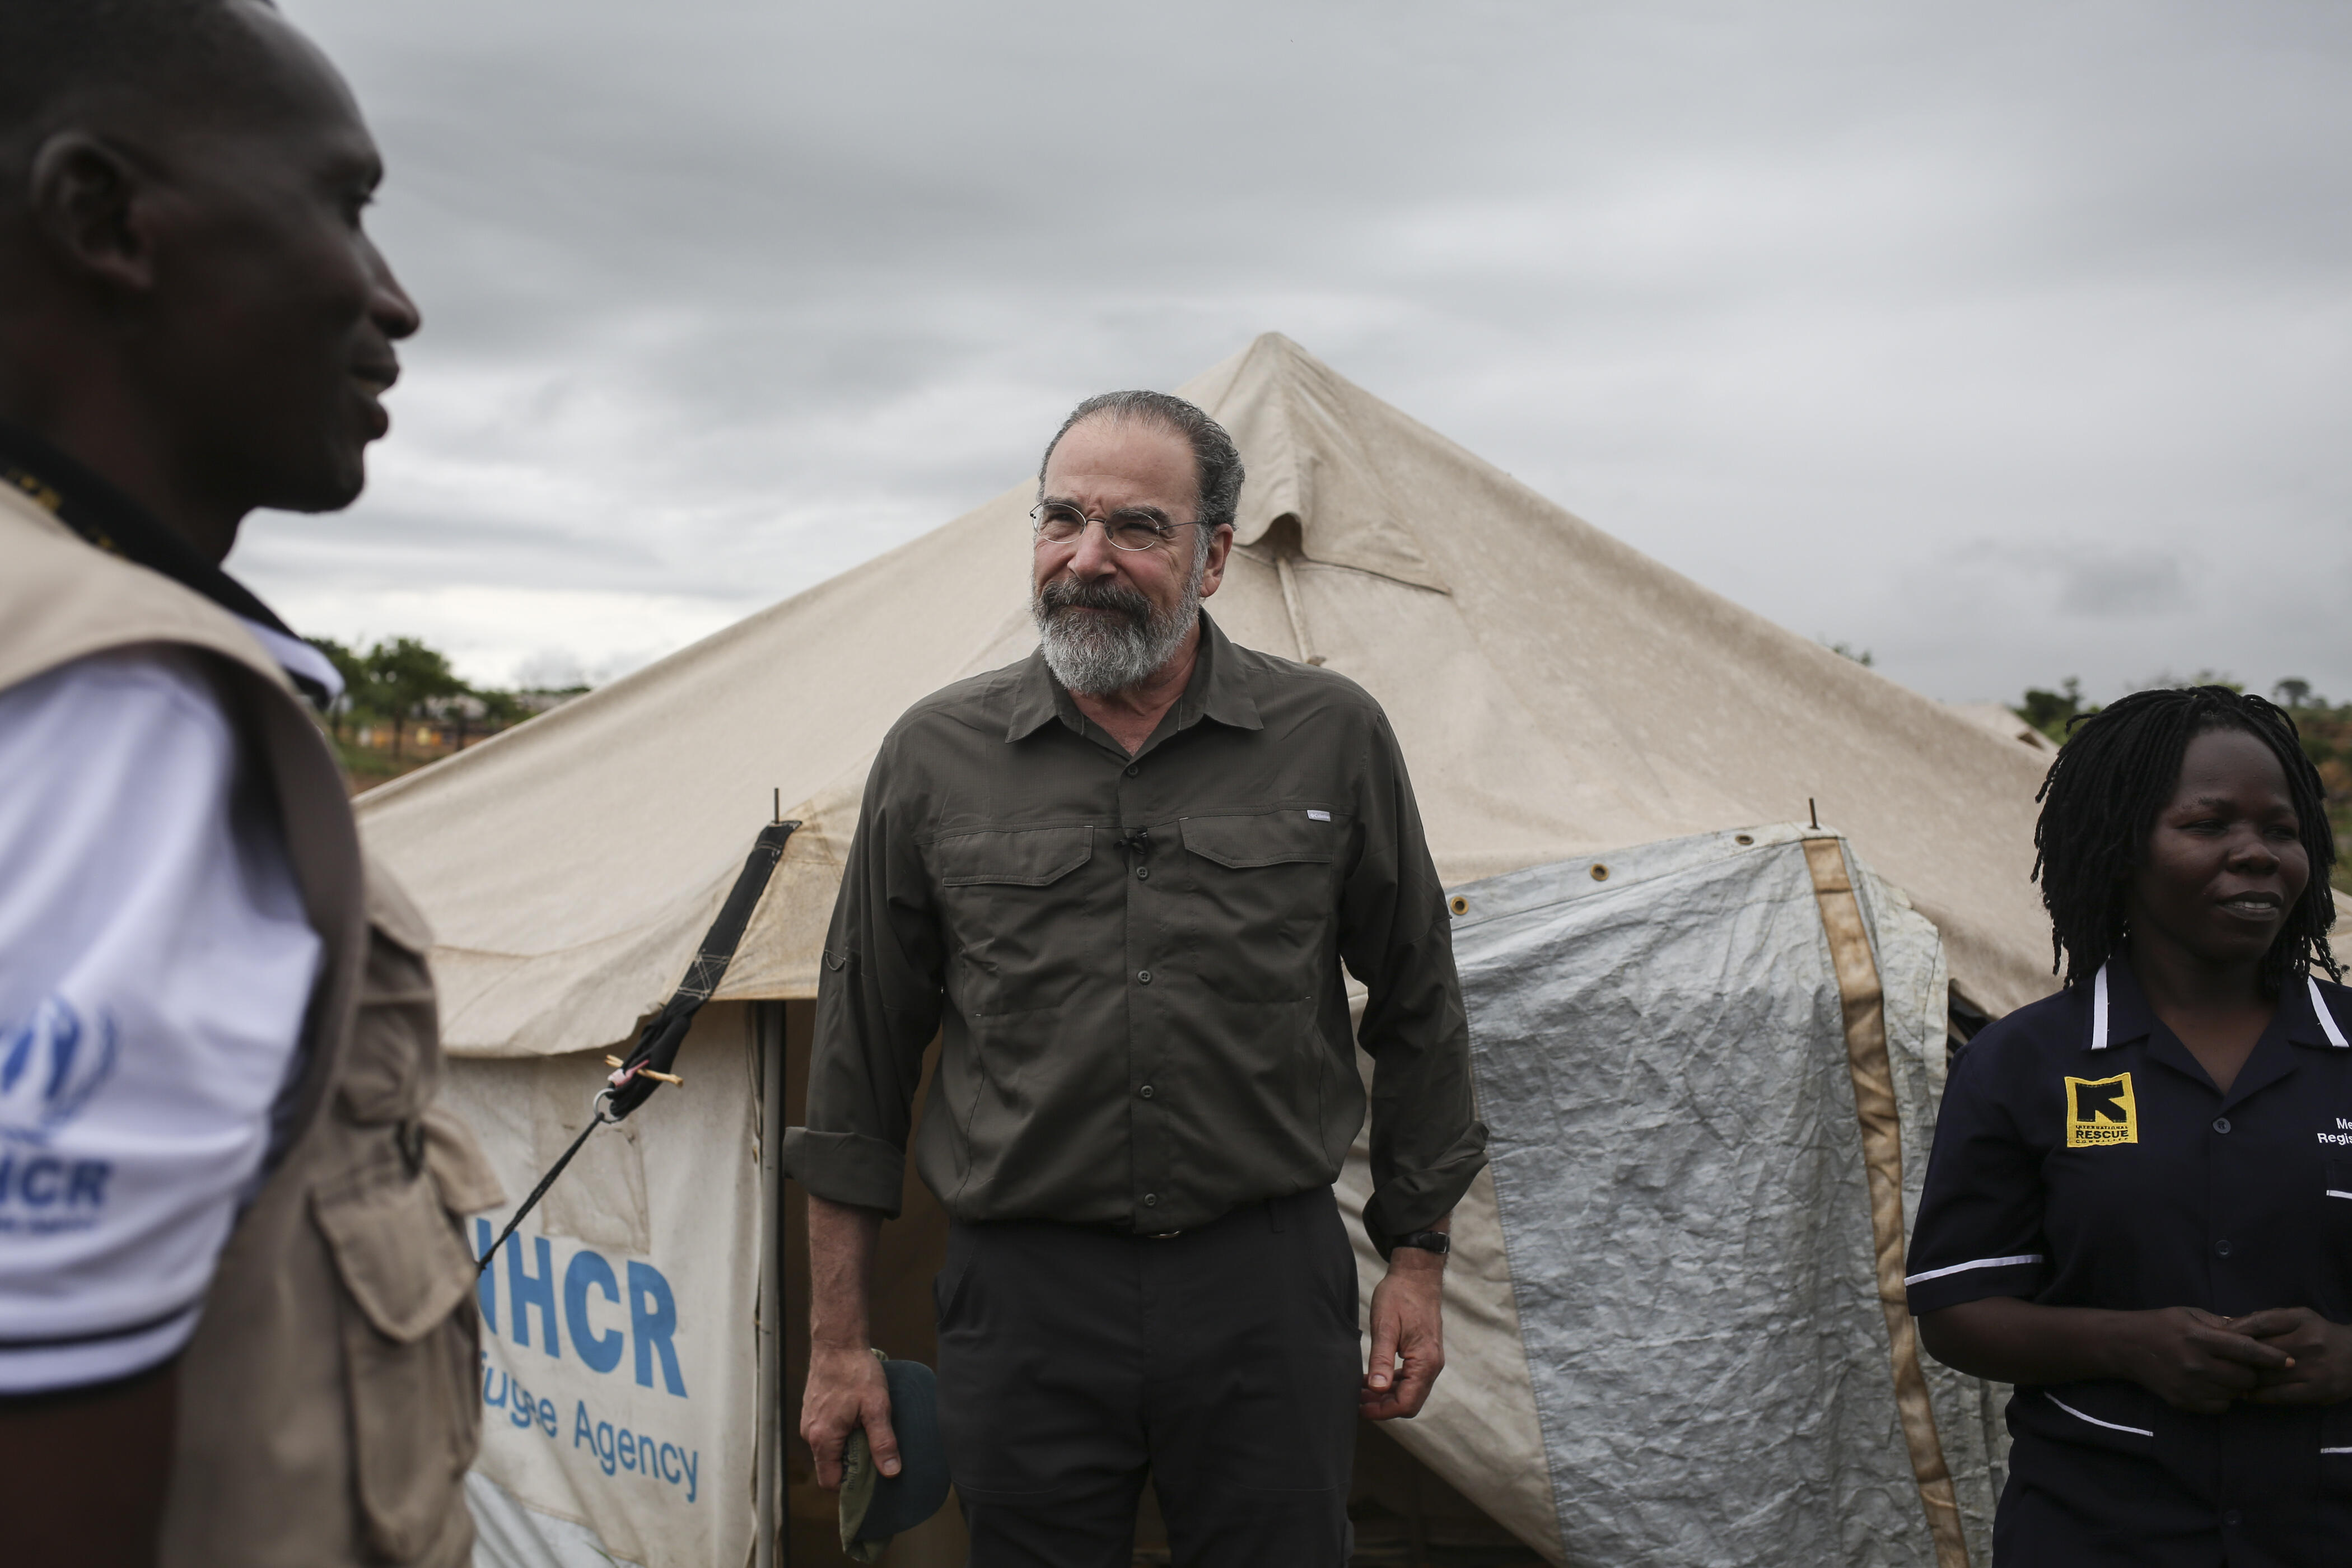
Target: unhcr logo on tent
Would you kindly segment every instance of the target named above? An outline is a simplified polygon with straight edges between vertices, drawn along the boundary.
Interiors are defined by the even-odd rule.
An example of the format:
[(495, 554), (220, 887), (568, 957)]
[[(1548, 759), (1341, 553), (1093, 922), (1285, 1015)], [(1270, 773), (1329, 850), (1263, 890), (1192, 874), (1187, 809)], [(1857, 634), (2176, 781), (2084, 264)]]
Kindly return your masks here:
[(2093, 1080), (2067, 1077), (2064, 1080), (2067, 1100), (2067, 1145), (2069, 1149), (2137, 1143), (2136, 1103), (2129, 1072), (2111, 1078)]
[[(651, 1389), (657, 1374), (667, 1393), (683, 1398), (688, 1394), (675, 1343), (679, 1321), (674, 1294), (667, 1278), (653, 1265), (628, 1258), (619, 1273), (603, 1254), (583, 1247), (571, 1256), (559, 1279), (550, 1239), (517, 1232), (503, 1248), (505, 1268), (483, 1270), (477, 1283), (484, 1330), (499, 1332), (499, 1274), (506, 1275), (507, 1333), (519, 1347), (530, 1347), (536, 1339), (548, 1356), (561, 1359), (567, 1331), (572, 1355), (597, 1373), (614, 1373), (633, 1351), (632, 1370), (635, 1384)], [(489, 1219), (475, 1219), (477, 1257), (490, 1247), (494, 1234)]]

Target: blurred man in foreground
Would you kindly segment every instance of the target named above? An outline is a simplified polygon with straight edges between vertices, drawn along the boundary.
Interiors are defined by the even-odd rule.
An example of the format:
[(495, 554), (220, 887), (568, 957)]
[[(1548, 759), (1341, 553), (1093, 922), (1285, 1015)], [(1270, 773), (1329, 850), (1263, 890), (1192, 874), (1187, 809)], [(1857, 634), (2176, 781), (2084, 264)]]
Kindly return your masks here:
[(331, 700), (333, 669), (219, 565), (253, 508), (328, 512), (353, 500), (415, 310), (360, 226), (379, 160), (346, 88), (313, 46), (255, 0), (9, 0), (0, 10), (0, 1511), (10, 1565), (462, 1563), (472, 1535), (459, 1485), (478, 1433), (472, 1264), (451, 1215), (497, 1197), (466, 1135), (430, 1110), (440, 1060), (422, 920), (362, 859), (333, 759), (305, 705)]

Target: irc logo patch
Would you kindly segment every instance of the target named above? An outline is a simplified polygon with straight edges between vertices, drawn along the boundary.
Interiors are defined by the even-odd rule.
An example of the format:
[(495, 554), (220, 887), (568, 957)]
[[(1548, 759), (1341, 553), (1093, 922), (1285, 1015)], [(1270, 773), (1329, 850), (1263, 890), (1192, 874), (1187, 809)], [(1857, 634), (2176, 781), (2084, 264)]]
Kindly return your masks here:
[(2097, 1080), (2068, 1077), (2063, 1079), (2066, 1096), (2066, 1146), (2074, 1149), (2137, 1142), (2136, 1106), (2129, 1072)]
[(53, 996), (41, 1003), (27, 1021), (0, 1030), (0, 1141), (47, 1144), (52, 1134), (77, 1117), (115, 1069), (118, 1051), (113, 1021), (101, 1017), (93, 1025), (63, 999)]

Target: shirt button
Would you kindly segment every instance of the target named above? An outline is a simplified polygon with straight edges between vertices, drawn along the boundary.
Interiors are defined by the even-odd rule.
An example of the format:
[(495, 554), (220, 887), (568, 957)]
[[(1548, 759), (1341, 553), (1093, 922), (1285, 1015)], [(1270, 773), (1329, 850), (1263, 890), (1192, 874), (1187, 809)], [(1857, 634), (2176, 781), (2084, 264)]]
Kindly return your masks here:
[(1139, 763), (1129, 763), (1124, 770), (1125, 776), (1136, 776), (1139, 772)]
[(1138, 979), (1140, 984), (1151, 984), (1152, 976), (1150, 971), (1145, 970), (1138, 972)]
[(1147, 1100), (1152, 1098), (1154, 1091), (1153, 1087), (1148, 1084), (1140, 1087), (1139, 1092), (1140, 1097)]
[(2216, 1256), (2222, 1258), (2231, 1257), (2232, 1250), (2231, 1243), (2228, 1239), (2218, 1240), (2215, 1246)]
[(1150, 873), (1149, 866), (1139, 866), (1134, 873), (1139, 879), (1148, 879)]
[(1143, 1197), (1142, 1201), (1146, 1206), (1155, 1206), (1157, 1202), (1157, 1194), (1148, 1193)]
[(2242, 1513), (2234, 1509), (2224, 1511), (2221, 1517), (2221, 1521), (2225, 1526), (2233, 1528), (2239, 1526), (2242, 1522)]
[(2222, 1117), (2215, 1120), (2212, 1124), (2212, 1128), (2215, 1132), (2221, 1134), (2228, 1134), (2231, 1130), (2231, 1124), (2228, 1118)]

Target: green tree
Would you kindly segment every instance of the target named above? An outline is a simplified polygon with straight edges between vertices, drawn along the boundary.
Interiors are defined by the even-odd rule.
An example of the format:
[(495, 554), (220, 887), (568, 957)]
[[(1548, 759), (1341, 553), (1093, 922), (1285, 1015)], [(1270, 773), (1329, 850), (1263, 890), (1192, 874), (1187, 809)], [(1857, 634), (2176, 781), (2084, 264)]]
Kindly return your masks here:
[(2027, 689), (2021, 703), (2011, 710), (2019, 717), (2062, 745), (2067, 740), (2069, 721), (2099, 711), (2098, 704), (2084, 704), (2078, 677), (2070, 676), (2063, 682), (2060, 689)]
[(444, 655), (415, 637), (401, 637), (387, 643), (379, 641), (365, 657), (362, 664), (372, 704), (394, 721), (393, 759), (399, 762), (406, 721), (425, 716), (430, 703), (467, 693), (467, 684), (457, 676)]
[(328, 716), (331, 733), (339, 742), (344, 738), (346, 723), (356, 712), (372, 710), (366, 657), (331, 638), (311, 637), (307, 640), (326, 657), (344, 683), (343, 694), (330, 707)]

